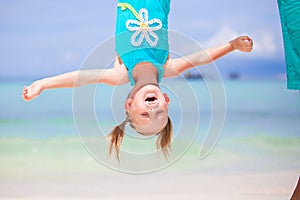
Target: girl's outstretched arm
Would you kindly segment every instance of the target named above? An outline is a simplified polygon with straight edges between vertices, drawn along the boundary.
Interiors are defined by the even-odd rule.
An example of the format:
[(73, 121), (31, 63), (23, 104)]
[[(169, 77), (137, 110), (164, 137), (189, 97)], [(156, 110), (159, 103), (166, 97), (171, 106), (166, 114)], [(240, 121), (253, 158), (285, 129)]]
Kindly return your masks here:
[(253, 43), (252, 39), (247, 36), (241, 36), (231, 41), (224, 45), (196, 52), (187, 56), (170, 60), (166, 63), (165, 70), (165, 77), (172, 77), (177, 76), (183, 72), (184, 71), (194, 67), (210, 63), (214, 61), (235, 50), (237, 50), (245, 52), (250, 52), (252, 51)]
[(115, 68), (103, 69), (79, 70), (62, 74), (60, 75), (54, 76), (36, 81), (29, 86), (24, 86), (22, 95), (24, 100), (29, 101), (38, 96), (42, 91), (47, 89), (64, 88), (72, 88), (90, 84), (102, 83), (115, 86), (115, 85), (119, 85), (127, 83), (129, 81), (126, 75), (127, 71), (125, 67), (121, 65), (116, 61), (114, 67)]

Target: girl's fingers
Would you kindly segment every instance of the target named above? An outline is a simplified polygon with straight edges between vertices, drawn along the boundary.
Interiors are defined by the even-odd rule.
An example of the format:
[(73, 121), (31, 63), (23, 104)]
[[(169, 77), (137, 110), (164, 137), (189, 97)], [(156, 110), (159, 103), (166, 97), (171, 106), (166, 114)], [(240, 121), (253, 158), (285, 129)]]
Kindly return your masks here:
[(27, 97), (28, 93), (28, 88), (29, 87), (25, 86), (24, 85), (23, 90), (22, 96), (24, 100), (28, 101), (28, 95)]
[(253, 41), (250, 37), (246, 36), (242, 36), (242, 39), (245, 43), (246, 50), (247, 52), (251, 52), (253, 47)]
[(23, 93), (27, 93), (28, 91), (28, 89), (25, 85), (23, 88)]
[(243, 40), (246, 40), (251, 41), (252, 39), (248, 36), (241, 36), (242, 41)]
[(27, 93), (23, 93), (22, 96), (24, 98), (28, 97), (27, 96)]

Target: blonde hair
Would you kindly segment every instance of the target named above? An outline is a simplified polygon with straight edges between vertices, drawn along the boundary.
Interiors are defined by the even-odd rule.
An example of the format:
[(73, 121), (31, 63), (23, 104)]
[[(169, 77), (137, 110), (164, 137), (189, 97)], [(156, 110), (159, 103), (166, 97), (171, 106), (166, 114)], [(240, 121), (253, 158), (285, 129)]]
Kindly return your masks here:
[[(162, 153), (167, 159), (171, 150), (171, 143), (173, 130), (172, 123), (169, 117), (168, 116), (168, 121), (165, 127), (158, 133), (157, 132), (158, 137), (156, 143), (157, 150), (161, 149)], [(111, 155), (114, 149), (116, 159), (120, 162), (119, 154), (121, 145), (124, 137), (124, 132), (125, 126), (128, 122), (131, 124), (129, 117), (127, 117), (126, 120), (119, 125), (115, 127), (112, 131), (108, 136), (110, 139), (111, 145), (110, 143), (109, 155)], [(132, 125), (131, 126), (134, 128)]]

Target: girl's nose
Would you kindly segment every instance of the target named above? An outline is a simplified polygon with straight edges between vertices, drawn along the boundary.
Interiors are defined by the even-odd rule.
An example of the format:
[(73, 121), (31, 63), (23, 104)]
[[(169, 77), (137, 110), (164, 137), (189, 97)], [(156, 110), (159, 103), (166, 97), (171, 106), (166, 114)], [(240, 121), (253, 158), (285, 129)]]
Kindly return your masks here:
[(153, 111), (152, 112), (156, 110), (158, 108), (154, 107), (149, 108), (149, 111)]
[(148, 110), (152, 112), (157, 110), (159, 106), (159, 103), (154, 103), (156, 104), (148, 105)]

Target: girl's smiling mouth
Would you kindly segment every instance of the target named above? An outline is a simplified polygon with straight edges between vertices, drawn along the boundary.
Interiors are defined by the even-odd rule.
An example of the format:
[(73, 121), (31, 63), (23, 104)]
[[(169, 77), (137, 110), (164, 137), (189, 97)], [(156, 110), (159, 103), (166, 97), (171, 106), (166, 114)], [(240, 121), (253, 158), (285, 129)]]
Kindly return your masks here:
[(150, 94), (146, 96), (145, 101), (146, 104), (151, 106), (152, 105), (156, 105), (158, 103), (158, 99), (154, 94)]

